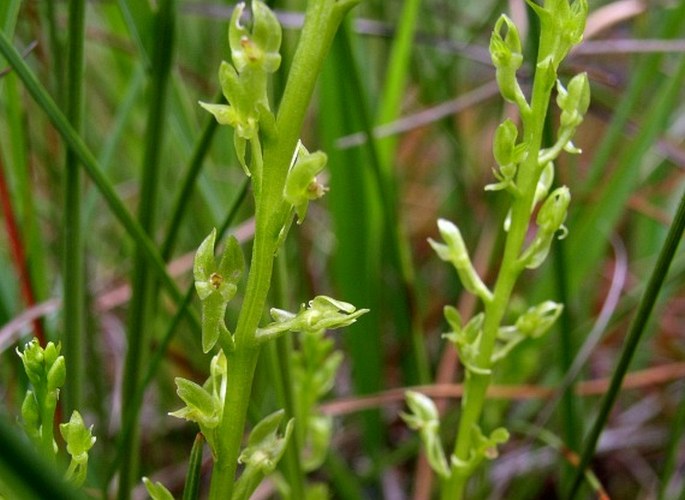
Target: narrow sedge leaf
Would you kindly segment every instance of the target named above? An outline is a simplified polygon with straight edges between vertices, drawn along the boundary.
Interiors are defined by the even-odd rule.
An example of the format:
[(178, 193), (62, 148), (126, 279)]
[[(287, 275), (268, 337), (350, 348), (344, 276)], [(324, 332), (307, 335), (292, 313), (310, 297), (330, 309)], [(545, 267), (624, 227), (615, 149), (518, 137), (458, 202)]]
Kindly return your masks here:
[(204, 447), (205, 439), (202, 433), (197, 433), (191, 450), (183, 494), (183, 500), (198, 500), (201, 481), (203, 449)]

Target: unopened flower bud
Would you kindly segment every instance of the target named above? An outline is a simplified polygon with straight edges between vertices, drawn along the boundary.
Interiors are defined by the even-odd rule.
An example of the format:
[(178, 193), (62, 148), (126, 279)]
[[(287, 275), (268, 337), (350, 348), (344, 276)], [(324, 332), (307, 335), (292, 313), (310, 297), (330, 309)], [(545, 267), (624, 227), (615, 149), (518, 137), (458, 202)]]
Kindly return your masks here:
[(516, 141), (518, 134), (518, 130), (515, 124), (509, 119), (507, 119), (497, 127), (493, 141), (493, 154), (497, 163), (501, 166), (507, 166), (516, 162), (515, 151)]
[(545, 233), (552, 234), (561, 229), (566, 218), (567, 212), (571, 197), (568, 187), (563, 186), (553, 191), (546, 199), (539, 212), (536, 220), (539, 230)]

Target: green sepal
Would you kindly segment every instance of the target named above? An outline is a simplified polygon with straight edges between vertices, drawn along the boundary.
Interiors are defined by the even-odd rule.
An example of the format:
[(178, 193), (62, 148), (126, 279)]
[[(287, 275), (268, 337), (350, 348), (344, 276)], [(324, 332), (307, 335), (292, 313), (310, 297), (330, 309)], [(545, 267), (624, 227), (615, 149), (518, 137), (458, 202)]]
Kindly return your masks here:
[(215, 428), (219, 423), (222, 412), (222, 402), (213, 394), (194, 382), (180, 377), (176, 377), (175, 382), (177, 386), (177, 394), (182, 399), (186, 406), (176, 411), (169, 413), (169, 415), (195, 422), (206, 428), (211, 429)]
[(501, 166), (505, 166), (514, 163), (518, 163), (521, 159), (517, 153), (516, 148), (516, 142), (518, 135), (518, 130), (515, 124), (508, 118), (498, 126), (495, 133), (493, 141), (493, 154), (497, 163)]
[(174, 500), (173, 495), (169, 491), (162, 483), (158, 482), (153, 483), (149, 478), (143, 477), (142, 479), (146, 489), (152, 500)]
[(404, 420), (408, 427), (419, 432), (420, 438), (425, 450), (427, 461), (436, 474), (443, 478), (449, 478), (451, 473), (440, 438), (440, 426), (439, 415), (436, 407), (432, 400), (426, 396), (418, 392), (412, 391), (405, 391), (405, 397), (406, 403), (410, 410), (410, 413), (401, 412), (400, 416)]

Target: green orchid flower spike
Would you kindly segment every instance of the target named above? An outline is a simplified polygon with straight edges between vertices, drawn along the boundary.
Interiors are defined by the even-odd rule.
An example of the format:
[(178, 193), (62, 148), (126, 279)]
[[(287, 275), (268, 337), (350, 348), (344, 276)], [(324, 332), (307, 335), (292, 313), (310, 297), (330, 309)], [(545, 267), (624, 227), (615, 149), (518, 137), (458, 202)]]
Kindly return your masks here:
[(326, 329), (304, 330), (297, 336), (299, 348), (291, 354), (291, 368), (294, 387), (300, 388), (293, 393), (294, 401), (295, 430), (300, 448), (300, 460), (305, 471), (313, 471), (322, 465), (328, 453), (333, 429), (333, 418), (329, 415), (325, 415), (318, 407), (318, 403), (334, 386), (336, 374), (343, 360), (342, 352), (334, 350), (334, 341), (326, 335)]
[(232, 236), (228, 238), (224, 251), (218, 264), (214, 255), (214, 250), (216, 235), (215, 228), (198, 248), (194, 262), (193, 272), (195, 281), (195, 287), (202, 304), (202, 337), (203, 352), (208, 353), (218, 341), (228, 350), (232, 350), (233, 340), (232, 336), (225, 324), (225, 314), (228, 302), (234, 297), (245, 266), (244, 258), (237, 240)]
[[(565, 87), (557, 78), (557, 68), (575, 44), (582, 40), (588, 8), (586, 0), (542, 0), (540, 5), (533, 0), (526, 0), (540, 20), (540, 43), (530, 95), (526, 96), (517, 79), (517, 72), (523, 64), (522, 45), (516, 25), (504, 14), (496, 22), (490, 39), (490, 52), (500, 93), (505, 100), (516, 104), (520, 117), (520, 125), (508, 118), (499, 125), (493, 138), (493, 155), (498, 167), (492, 171), (497, 182), (485, 186), (486, 191), (507, 191), (510, 204), (503, 226), (506, 233), (503, 254), (490, 290), (472, 266), (465, 243), (457, 226), (444, 219), (438, 219), (438, 228), (444, 242), (429, 241), (439, 258), (453, 265), (465, 290), (479, 298), (483, 309), (464, 324), (458, 311), (451, 306), (445, 307), (445, 317), (452, 331), (442, 336), (454, 344), (465, 368), (464, 393), (456, 442), (447, 471), (439, 456), (433, 437), (424, 434), (428, 420), (409, 419), (408, 423), (419, 431), (433, 468), (444, 480), (441, 485), (441, 499), (456, 500), (466, 497), (467, 481), (481, 461), (497, 456), (497, 446), (507, 440), (508, 434), (505, 429), (496, 429), (486, 437), (479, 424), (495, 365), (526, 339), (537, 339), (549, 330), (562, 311), (562, 305), (551, 301), (545, 301), (528, 309), (509, 325), (503, 325), (518, 278), (525, 269), (536, 269), (546, 260), (554, 238), (564, 239), (568, 231), (564, 225), (571, 198), (569, 189), (564, 186), (554, 189), (555, 161), (561, 152), (581, 153), (571, 140), (590, 105), (590, 85), (586, 74), (575, 75)], [(556, 142), (548, 147), (543, 147), (544, 128), (555, 84), (557, 90), (556, 103), (560, 111)], [(535, 237), (527, 243), (533, 217), (538, 228)], [(418, 407), (417, 397), (407, 395), (409, 407)]]

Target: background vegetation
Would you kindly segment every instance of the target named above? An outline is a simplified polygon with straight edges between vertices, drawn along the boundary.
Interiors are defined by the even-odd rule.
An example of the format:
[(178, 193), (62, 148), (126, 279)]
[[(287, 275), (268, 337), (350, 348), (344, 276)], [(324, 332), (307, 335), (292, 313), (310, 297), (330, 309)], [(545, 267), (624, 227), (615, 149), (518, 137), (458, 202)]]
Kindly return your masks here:
[[(66, 139), (5, 59), (0, 65), (0, 193), (3, 222), (0, 243), (0, 414), (11, 423), (19, 412), (26, 384), (15, 348), (34, 336), (62, 341), (70, 375), (62, 397), (66, 408), (78, 407), (99, 438), (91, 453), (88, 487), (92, 493), (112, 494), (113, 474), (126, 449), (122, 435), (122, 402), (137, 397), (125, 383), (137, 362), (147, 383), (138, 428), (143, 441), (139, 473), (181, 489), (195, 428), (166, 414), (180, 407), (172, 378), (206, 379), (209, 357), (203, 356), (196, 322), (177, 307), (191, 282), (192, 254), (211, 228), (224, 226), (249, 248), (253, 210), (228, 127), (217, 128), (196, 103), (218, 95), (217, 64), (228, 57), (226, 31), (231, 2), (88, 1), (81, 29), (72, 2), (3, 0), (0, 4), (0, 27), (96, 158), (96, 174), (78, 154), (67, 155)], [(491, 139), (496, 125), (511, 111), (499, 97), (486, 45), (496, 17), (505, 10), (521, 25), (534, 21), (522, 1), (364, 1), (351, 15), (336, 39), (319, 83), (303, 139), (309, 148), (327, 151), (329, 194), (311, 205), (305, 223), (294, 230), (278, 260), (273, 305), (290, 310), (317, 294), (331, 295), (372, 311), (335, 337), (346, 357), (326, 412), (337, 416), (331, 455), (318, 475), (341, 498), (426, 498), (431, 487), (429, 468), (420, 458), (418, 437), (400, 421), (404, 388), (421, 384), (432, 397), (444, 396), (444, 422), (455, 422), (461, 377), (457, 356), (441, 339), (444, 304), (456, 304), (466, 317), (473, 314), (472, 298), (462, 292), (456, 275), (434, 255), (425, 239), (436, 236), (438, 216), (457, 221), (483, 277), (492, 276), (502, 238), (503, 197), (482, 191), (492, 179)], [(516, 294), (521, 307), (549, 297), (567, 305), (552, 334), (519, 348), (500, 368), (483, 427), (505, 422), (514, 434), (501, 453), (473, 482), (473, 498), (553, 498), (572, 476), (570, 465), (594, 421), (630, 324), (684, 189), (685, 158), (683, 108), (685, 7), (680, 2), (591, 1), (585, 43), (572, 53), (561, 69), (562, 75), (588, 71), (594, 100), (575, 141), (584, 154), (561, 159), (558, 182), (569, 186), (573, 195), (568, 238), (553, 247), (554, 256), (543, 269), (525, 274)], [(685, 427), (685, 257), (681, 251), (675, 259), (644, 331), (624, 387), (604, 429), (592, 469), (611, 498), (677, 497), (685, 482), (682, 432)], [(303, 1), (272, 1), (284, 26), (283, 65), (272, 84), (277, 102), (302, 20)], [(268, 349), (263, 352), (250, 411), (257, 419), (276, 408), (272, 381), (281, 376)], [(167, 279), (159, 275), (140, 249), (141, 227), (154, 240), (167, 264)], [(165, 40), (156, 9), (169, 3), (175, 37)], [(127, 343), (140, 338), (141, 361), (126, 361)], [(146, 299), (152, 312), (138, 322), (135, 308)], [(535, 24), (529, 24), (527, 50), (535, 51)], [(83, 72), (71, 54), (83, 43)], [(453, 442), (454, 427), (444, 426), (446, 441)]]

